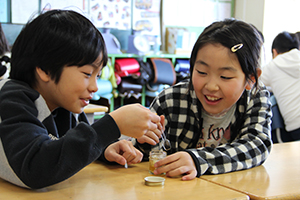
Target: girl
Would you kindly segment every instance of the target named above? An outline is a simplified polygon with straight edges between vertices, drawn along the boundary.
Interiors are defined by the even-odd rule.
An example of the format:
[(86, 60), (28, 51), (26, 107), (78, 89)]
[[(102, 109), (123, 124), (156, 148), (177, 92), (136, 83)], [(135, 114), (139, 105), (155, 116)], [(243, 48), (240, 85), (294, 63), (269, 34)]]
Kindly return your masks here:
[[(169, 156), (155, 164), (155, 174), (167, 173), (166, 175), (172, 177), (183, 174), (182, 180), (190, 180), (205, 174), (218, 174), (251, 168), (262, 164), (268, 156), (272, 145), (270, 134), (271, 105), (269, 101), (269, 92), (257, 81), (260, 74), (259, 63), (259, 58), (262, 42), (258, 33), (254, 27), (244, 22), (233, 19), (227, 19), (223, 21), (213, 23), (204, 30), (194, 45), (190, 59), (190, 81), (181, 82), (176, 85), (166, 89), (155, 98), (150, 108), (158, 114), (165, 116), (165, 132), (171, 143), (171, 148), (168, 152)], [(151, 145), (143, 144), (147, 135), (154, 134), (150, 132), (137, 140), (136, 146), (147, 154)]]
[(31, 188), (42, 188), (67, 179), (98, 158), (109, 161), (118, 163), (122, 165), (141, 162), (142, 153), (135, 149), (130, 141), (117, 141), (121, 134), (133, 137), (140, 137), (150, 129), (159, 135), (158, 124), (161, 118), (144, 107), (138, 104), (121, 107), (105, 116), (90, 126), (85, 115), (82, 111), (97, 90), (97, 79), (100, 75), (102, 68), (106, 65), (108, 58), (106, 49), (102, 35), (98, 30), (88, 19), (73, 11), (53, 10), (40, 15), (25, 26), (14, 43), (12, 51), (10, 79), (0, 81), (0, 177), (19, 186)]

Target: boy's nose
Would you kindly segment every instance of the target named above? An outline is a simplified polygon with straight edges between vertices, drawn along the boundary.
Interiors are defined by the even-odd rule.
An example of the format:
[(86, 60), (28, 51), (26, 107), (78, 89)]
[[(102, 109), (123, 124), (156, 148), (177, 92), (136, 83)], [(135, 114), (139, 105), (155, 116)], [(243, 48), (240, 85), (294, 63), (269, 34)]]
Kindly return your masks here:
[(98, 84), (97, 81), (98, 79), (94, 80), (91, 80), (89, 85), (88, 90), (93, 93), (97, 92), (98, 88)]

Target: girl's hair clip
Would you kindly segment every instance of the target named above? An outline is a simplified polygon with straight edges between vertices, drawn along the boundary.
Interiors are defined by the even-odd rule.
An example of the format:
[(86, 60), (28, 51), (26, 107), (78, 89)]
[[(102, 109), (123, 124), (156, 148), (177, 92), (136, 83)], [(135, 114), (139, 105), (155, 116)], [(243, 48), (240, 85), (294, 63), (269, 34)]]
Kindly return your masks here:
[(241, 42), (240, 44), (234, 45), (231, 49), (231, 50), (233, 53), (242, 48), (243, 46), (243, 45)]

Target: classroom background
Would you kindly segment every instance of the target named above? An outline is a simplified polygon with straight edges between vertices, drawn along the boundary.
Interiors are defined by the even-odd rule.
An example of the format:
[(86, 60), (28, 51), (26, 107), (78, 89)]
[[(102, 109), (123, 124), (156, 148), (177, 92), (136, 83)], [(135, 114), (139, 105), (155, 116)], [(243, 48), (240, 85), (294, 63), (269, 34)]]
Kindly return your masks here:
[[(6, 36), (10, 44), (12, 44), (23, 26), (28, 20), (43, 9), (55, 8), (64, 8), (81, 10), (86, 14), (91, 17), (92, 7), (98, 3), (100, 5), (107, 2), (125, 3), (131, 6), (126, 8), (130, 15), (127, 28), (115, 28), (111, 26), (110, 31), (118, 40), (123, 51), (128, 50), (128, 36), (132, 34), (134, 28), (138, 27), (134, 25), (132, 20), (140, 21), (144, 27), (148, 27), (145, 21), (154, 16), (156, 17), (154, 27), (158, 27), (154, 33), (160, 36), (162, 50), (166, 50), (165, 43), (166, 29), (169, 27), (184, 28), (191, 32), (193, 32), (197, 35), (200, 34), (204, 27), (215, 20), (220, 20), (227, 17), (232, 17), (246, 21), (256, 26), (265, 36), (265, 49), (266, 53), (265, 58), (266, 62), (271, 59), (271, 44), (276, 34), (282, 31), (295, 32), (300, 30), (299, 24), (291, 22), (297, 18), (298, 9), (300, 5), (300, 1), (296, 0), (200, 0), (186, 0), (184, 1), (178, 0), (116, 0), (112, 1), (108, 0), (66, 0), (62, 1), (56, 0), (30, 0), (26, 1), (18, 0), (0, 0), (0, 19)], [(144, 16), (144, 25), (142, 18), (135, 11), (135, 3), (148, 3), (159, 4), (159, 8), (154, 11), (160, 13), (155, 15), (152, 10), (148, 14), (148, 18)], [(98, 27), (103, 32), (103, 27)], [(111, 19), (117, 18), (114, 15)], [(99, 23), (95, 25), (99, 26)]]
[[(139, 63), (134, 60), (129, 60), (132, 67), (150, 62), (154, 58), (163, 58), (171, 60), (171, 65), (176, 69), (176, 78), (178, 83), (180, 70), (187, 68), (190, 52), (196, 39), (205, 27), (214, 21), (232, 17), (245, 21), (252, 24), (263, 33), (265, 41), (262, 56), (262, 65), (270, 61), (272, 57), (271, 52), (271, 45), (274, 38), (280, 31), (296, 32), (300, 30), (297, 24), (291, 21), (297, 18), (297, 12), (300, 5), (300, 0), (187, 0), (183, 1), (179, 0), (63, 0), (30, 0), (26, 1), (18, 0), (0, 0), (0, 21), (8, 41), (12, 45), (25, 23), (42, 11), (58, 8), (75, 10), (88, 17), (103, 34), (111, 60), (110, 67), (102, 78), (107, 79), (98, 84), (103, 86), (98, 90), (104, 92), (95, 95), (94, 103), (108, 106), (111, 110), (128, 103), (140, 102), (147, 107), (155, 95), (167, 85), (173, 84), (173, 80), (162, 80), (160, 84), (136, 84), (136, 80), (132, 81), (128, 76), (137, 75), (134, 67), (126, 71), (127, 64), (121, 61), (128, 58), (141, 59)], [(112, 72), (118, 71), (116, 80), (111, 76)]]

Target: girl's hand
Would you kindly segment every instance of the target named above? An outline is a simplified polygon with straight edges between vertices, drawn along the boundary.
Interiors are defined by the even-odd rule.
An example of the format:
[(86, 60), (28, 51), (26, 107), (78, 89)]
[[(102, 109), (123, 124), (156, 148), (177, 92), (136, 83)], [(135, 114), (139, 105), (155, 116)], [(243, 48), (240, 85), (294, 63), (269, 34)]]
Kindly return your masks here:
[(107, 147), (104, 153), (105, 158), (109, 161), (112, 162), (116, 162), (121, 165), (130, 164), (135, 164), (141, 162), (142, 158), (143, 158), (143, 154), (138, 150), (134, 147), (131, 141), (123, 140), (122, 140), (112, 144)]
[(158, 125), (160, 121), (160, 117), (150, 111), (150, 110), (139, 104), (130, 104), (123, 106), (109, 113), (111, 116), (115, 121), (118, 126), (121, 133), (121, 134), (132, 137), (136, 138), (140, 138), (141, 137), (149, 131), (155, 132), (156, 134), (159, 129)]
[(137, 138), (137, 140), (140, 144), (147, 143), (151, 145), (157, 145), (155, 144), (159, 143), (159, 138), (161, 138), (161, 136), (165, 128), (164, 127), (164, 119), (165, 119), (163, 115), (159, 117), (161, 118), (160, 123), (156, 124), (158, 125), (158, 128), (153, 131), (148, 131), (146, 134), (139, 138)]
[(166, 175), (170, 177), (174, 177), (183, 174), (187, 174), (182, 177), (182, 180), (191, 180), (195, 178), (197, 174), (197, 171), (193, 160), (191, 156), (186, 152), (178, 152), (173, 154), (155, 163), (154, 166), (156, 168), (153, 173), (157, 175), (162, 173), (166, 173)]

